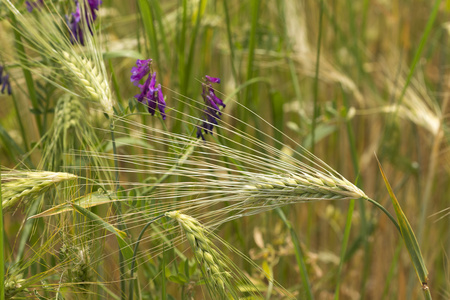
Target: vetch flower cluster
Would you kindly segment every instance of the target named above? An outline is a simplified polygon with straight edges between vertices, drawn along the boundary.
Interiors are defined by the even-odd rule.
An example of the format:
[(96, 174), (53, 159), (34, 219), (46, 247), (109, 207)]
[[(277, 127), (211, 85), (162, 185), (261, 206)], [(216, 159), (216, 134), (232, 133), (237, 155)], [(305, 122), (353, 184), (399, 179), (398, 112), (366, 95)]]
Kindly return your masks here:
[(201, 137), (204, 141), (205, 139), (204, 134), (208, 134), (208, 133), (212, 135), (212, 131), (214, 127), (214, 125), (218, 125), (218, 121), (221, 115), (220, 106), (223, 108), (226, 106), (222, 100), (216, 96), (215, 92), (212, 86), (212, 83), (216, 83), (220, 84), (220, 78), (212, 77), (205, 74), (205, 83), (202, 83), (202, 97), (206, 105), (204, 112), (203, 122), (201, 126), (198, 127), (197, 132), (197, 138)]
[[(141, 103), (146, 104), (148, 108), (148, 112), (152, 115), (154, 115), (157, 107), (164, 121), (166, 117), (165, 110), (166, 105), (162, 91), (161, 85), (159, 83), (156, 87), (156, 72), (149, 76), (152, 59), (145, 60), (141, 60), (137, 59), (136, 66), (131, 69), (132, 76), (131, 74), (130, 80), (135, 86), (139, 86), (141, 93), (134, 96)], [(142, 86), (139, 82), (142, 79), (148, 75), (146, 80)]]
[[(71, 21), (66, 15), (67, 22), (70, 30), (71, 36), (71, 41), (73, 45), (78, 42), (82, 45), (84, 45), (83, 31), (81, 27), (81, 23), (82, 21), (81, 16), (80, 5), (78, 1), (79, 0), (75, 0), (76, 8), (75, 12), (71, 14), (72, 16)], [(88, 28), (92, 35), (91, 23), (95, 21), (97, 17), (97, 13), (99, 6), (103, 2), (100, 0), (87, 0), (86, 3), (89, 4), (85, 7), (89, 9), (92, 19), (88, 14), (87, 9), (85, 12), (85, 17)]]
[(6, 88), (8, 95), (10, 95), (12, 94), (11, 85), (9, 79), (9, 74), (5, 74), (5, 76), (3, 76), (4, 67), (2, 66), (0, 66), (0, 79), (1, 93), (4, 94)]
[(44, 6), (44, 4), (43, 0), (39, 0), (37, 1), (26, 1), (25, 4), (26, 2), (27, 11), (31, 13), (35, 8), (39, 10), (41, 9), (39, 8)]

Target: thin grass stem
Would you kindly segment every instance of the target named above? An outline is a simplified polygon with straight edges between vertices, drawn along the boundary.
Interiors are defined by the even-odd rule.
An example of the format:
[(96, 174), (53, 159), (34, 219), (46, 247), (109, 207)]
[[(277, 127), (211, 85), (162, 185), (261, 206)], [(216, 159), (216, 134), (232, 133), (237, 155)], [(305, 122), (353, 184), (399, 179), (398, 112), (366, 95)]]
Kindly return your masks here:
[(141, 241), (145, 232), (152, 224), (152, 223), (165, 216), (164, 214), (151, 219), (148, 223), (147, 223), (141, 231), (135, 244), (132, 261), (131, 262), (131, 268), (130, 266), (131, 273), (130, 278), (131, 278), (129, 290), (129, 299), (132, 300), (134, 296), (133, 289), (135, 281), (134, 279), (135, 265), (138, 248)]
[[(30, 100), (35, 111), (39, 111), (39, 105), (34, 83), (30, 70), (28, 68), (28, 63), (26, 57), (26, 53), (23, 45), (22, 38), (21, 34), (19, 30), (14, 30), (15, 47), (16, 47), (20, 62), (24, 67), (22, 68), (28, 90)], [(34, 115), (39, 132), (40, 136), (44, 135), (43, 134), (43, 129), (42, 122), (38, 114), (34, 114)], [(10, 13), (11, 22), (14, 28), (17, 28), (18, 24), (17, 23), (15, 14), (11, 11)], [(23, 142), (26, 143), (26, 140)]]
[[(259, 16), (259, 12), (260, 0), (251, 0), (251, 22), (250, 37), (248, 49), (247, 75), (247, 81), (251, 80), (253, 76), (254, 59), (256, 44), (256, 34), (258, 23)], [(247, 88), (246, 95), (244, 101), (244, 106), (250, 107), (249, 103), (251, 94), (251, 90)]]
[(317, 42), (315, 71), (314, 84), (313, 112), (311, 130), (311, 153), (315, 153), (315, 141), (316, 121), (318, 114), (318, 105), (319, 83), (320, 57), (321, 51), (322, 29), (322, 23), (324, 7), (323, 0), (320, 0), (319, 6), (319, 22), (318, 35)]
[[(366, 215), (366, 206), (364, 200), (360, 198), (359, 203), (361, 211), (361, 236), (363, 240), (364, 254), (363, 273), (360, 293), (362, 298), (364, 298), (365, 290), (365, 281), (367, 274), (370, 261), (369, 258), (369, 246), (367, 238), (368, 238), (368, 227)], [(355, 177), (358, 178), (357, 187), (363, 190), (363, 185), (362, 181), (359, 176), (360, 170), (355, 140), (355, 136), (351, 124), (351, 120), (347, 117), (346, 122), (347, 132), (351, 154), (352, 161)], [(343, 98), (345, 110), (348, 115), (350, 108), (348, 99), (344, 91), (343, 92)], [(343, 258), (341, 256), (341, 261)]]
[(3, 218), (2, 197), (1, 176), (1, 171), (0, 174), (0, 292), (0, 300), (4, 300), (5, 298), (5, 291), (4, 287), (5, 281), (5, 273), (4, 246), (4, 235)]
[(297, 262), (300, 272), (302, 283), (299, 294), (306, 298), (301, 298), (304, 299), (312, 300), (314, 299), (309, 278), (307, 271), (303, 253), (300, 244), (297, 234), (292, 226), (291, 222), (288, 221), (281, 208), (277, 208), (276, 211), (281, 219), (289, 230), (292, 240), (294, 247), (295, 254)]
[[(115, 192), (117, 193), (120, 184), (119, 181), (119, 170), (117, 156), (117, 151), (115, 138), (114, 133), (114, 122), (111, 118), (110, 123), (111, 139), (112, 143), (114, 159), (115, 179)], [(121, 299), (126, 300), (126, 292), (125, 271), (125, 263), (122, 251), (120, 251), (120, 243), (119, 246), (119, 265), (120, 273)], [(122, 206), (120, 201), (118, 202), (114, 202), (116, 205), (118, 218), (119, 220), (118, 229), (122, 231), (126, 229), (125, 224), (122, 220)]]
[(342, 280), (341, 275), (343, 267), (345, 254), (347, 249), (348, 242), (350, 234), (353, 213), (355, 204), (355, 200), (350, 200), (349, 206), (347, 214), (346, 224), (341, 249), (340, 262), (338, 267), (335, 292), (334, 299), (337, 300), (339, 299), (340, 289), (340, 285)]
[(413, 61), (412, 61), (410, 70), (407, 77), (404, 85), (398, 100), (397, 101), (397, 106), (396, 113), (398, 113), (398, 108), (402, 102), (405, 94), (413, 76), (417, 65), (421, 57), (423, 51), (427, 43), (428, 38), (430, 34), (435, 20), (439, 11), (441, 0), (436, 0), (433, 7), (432, 11), (428, 20), (423, 34), (418, 47), (414, 55)]

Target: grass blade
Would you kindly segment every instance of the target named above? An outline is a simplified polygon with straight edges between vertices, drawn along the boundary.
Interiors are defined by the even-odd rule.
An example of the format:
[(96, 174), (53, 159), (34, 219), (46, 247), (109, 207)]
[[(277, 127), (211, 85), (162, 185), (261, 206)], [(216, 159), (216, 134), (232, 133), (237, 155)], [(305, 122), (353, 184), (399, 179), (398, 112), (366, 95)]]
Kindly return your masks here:
[(82, 207), (72, 203), (71, 206), (75, 210), (87, 218), (91, 220), (96, 224), (102, 227), (108, 231), (116, 235), (120, 250), (123, 254), (127, 262), (132, 260), (133, 255), (133, 251), (131, 247), (125, 240), (127, 236), (125, 232), (120, 230), (116, 228), (112, 225), (105, 221), (100, 217), (92, 212)]
[(384, 173), (380, 163), (377, 158), (378, 165), (382, 176), (388, 191), (394, 207), (397, 217), (400, 229), (401, 234), (411, 258), (414, 267), (418, 277), (421, 283), (426, 299), (431, 299), (431, 296), (429, 288), (427, 284), (428, 278), (428, 272), (425, 266), (424, 260), (417, 241), (412, 228), (397, 199)]

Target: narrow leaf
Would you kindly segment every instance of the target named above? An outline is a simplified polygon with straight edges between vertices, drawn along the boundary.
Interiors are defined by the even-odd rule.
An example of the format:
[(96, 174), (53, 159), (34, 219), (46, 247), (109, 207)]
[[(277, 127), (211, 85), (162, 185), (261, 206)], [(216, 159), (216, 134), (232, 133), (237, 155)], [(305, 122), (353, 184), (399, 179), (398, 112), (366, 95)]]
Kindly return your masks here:
[(70, 204), (75, 204), (84, 208), (88, 208), (97, 206), (103, 204), (110, 203), (116, 199), (110, 198), (112, 197), (102, 193), (95, 192), (87, 195), (76, 200), (72, 203), (63, 203), (55, 206), (45, 211), (27, 218), (29, 219), (33, 219), (42, 217), (46, 217), (55, 215), (72, 210), (72, 205)]
[(377, 160), (381, 174), (385, 183), (394, 207), (397, 217), (400, 228), (401, 233), (419, 279), (424, 290), (428, 290), (427, 282), (428, 280), (428, 272), (425, 266), (424, 260), (419, 247), (417, 240), (415, 236), (412, 228), (401, 208), (399, 203), (384, 173), (380, 163), (377, 157)]
[(133, 251), (129, 244), (124, 240), (127, 236), (125, 232), (118, 229), (112, 225), (105, 221), (100, 217), (92, 212), (82, 207), (72, 203), (71, 206), (75, 210), (87, 218), (91, 220), (96, 224), (116, 235), (118, 243), (119, 243), (120, 249), (126, 260), (130, 262), (133, 256)]

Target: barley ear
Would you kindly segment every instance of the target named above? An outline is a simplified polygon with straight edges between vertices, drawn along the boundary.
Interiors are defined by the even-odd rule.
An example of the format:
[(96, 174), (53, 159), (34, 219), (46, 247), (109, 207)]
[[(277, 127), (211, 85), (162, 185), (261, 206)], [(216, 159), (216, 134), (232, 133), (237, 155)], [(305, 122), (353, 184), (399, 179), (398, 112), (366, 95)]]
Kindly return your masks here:
[(78, 82), (79, 87), (83, 89), (93, 100), (100, 102), (108, 116), (113, 116), (113, 104), (111, 91), (108, 83), (102, 71), (102, 68), (87, 58), (83, 57), (77, 57), (66, 52), (62, 52), (64, 61), (61, 61), (67, 71), (73, 75)]
[(75, 179), (78, 177), (72, 174), (60, 172), (55, 172), (37, 171), (33, 172), (23, 171), (13, 171), (4, 173), (3, 172), (1, 177), (2, 183), (1, 187), (2, 191), (2, 207), (4, 211), (9, 210), (22, 199), (28, 202), (33, 200), (47, 191), (51, 188), (62, 182)]
[(237, 297), (238, 293), (235, 287), (231, 282), (231, 276), (230, 269), (223, 259), (221, 254), (216, 250), (214, 245), (209, 238), (209, 234), (206, 228), (199, 223), (195, 218), (184, 214), (178, 211), (166, 212), (166, 216), (177, 221), (185, 234), (191, 248), (194, 253), (197, 262), (201, 268), (205, 282), (212, 297), (214, 298), (229, 299), (229, 296)]

